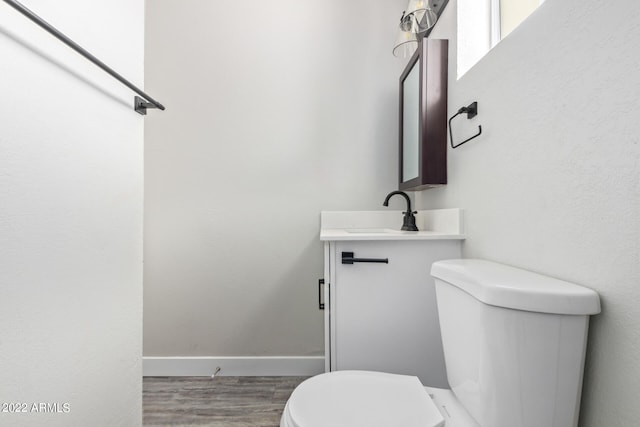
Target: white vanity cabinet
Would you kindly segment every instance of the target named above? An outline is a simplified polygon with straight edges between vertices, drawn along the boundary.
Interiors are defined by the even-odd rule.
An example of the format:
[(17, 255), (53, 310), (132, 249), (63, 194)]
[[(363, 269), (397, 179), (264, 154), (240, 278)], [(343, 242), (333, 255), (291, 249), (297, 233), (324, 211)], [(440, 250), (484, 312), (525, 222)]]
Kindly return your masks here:
[(434, 280), (430, 275), (431, 264), (437, 260), (460, 258), (462, 234), (430, 232), (414, 233), (395, 232), (391, 229), (365, 229), (341, 230), (346, 234), (340, 238), (340, 230), (327, 230), (323, 233), (325, 262), (324, 293), (325, 315), (325, 367), (326, 371), (345, 370), (370, 370), (418, 376), (425, 386), (448, 388), (436, 305)]

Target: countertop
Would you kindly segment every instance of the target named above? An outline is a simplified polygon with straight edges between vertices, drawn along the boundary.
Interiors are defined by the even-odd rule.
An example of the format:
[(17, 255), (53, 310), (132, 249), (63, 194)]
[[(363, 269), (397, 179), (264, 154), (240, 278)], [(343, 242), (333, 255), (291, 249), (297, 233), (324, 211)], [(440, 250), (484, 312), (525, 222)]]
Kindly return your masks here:
[(320, 241), (368, 240), (461, 240), (465, 239), (463, 227), (462, 209), (453, 209), (443, 209), (418, 211), (416, 215), (416, 224), (420, 231), (401, 231), (403, 216), (402, 211), (321, 211), (321, 220)]

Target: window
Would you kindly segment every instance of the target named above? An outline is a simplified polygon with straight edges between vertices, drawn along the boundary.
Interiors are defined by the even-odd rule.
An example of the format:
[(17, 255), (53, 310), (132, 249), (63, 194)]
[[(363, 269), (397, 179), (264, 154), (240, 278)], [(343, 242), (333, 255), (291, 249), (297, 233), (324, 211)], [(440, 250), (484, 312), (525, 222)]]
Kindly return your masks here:
[(545, 0), (491, 0), (491, 35), (492, 47), (496, 45), (499, 41), (505, 37), (532, 13)]
[(490, 49), (494, 47), (532, 13), (545, 0), (458, 0), (457, 32), (458, 46), (457, 76), (459, 78), (478, 62)]

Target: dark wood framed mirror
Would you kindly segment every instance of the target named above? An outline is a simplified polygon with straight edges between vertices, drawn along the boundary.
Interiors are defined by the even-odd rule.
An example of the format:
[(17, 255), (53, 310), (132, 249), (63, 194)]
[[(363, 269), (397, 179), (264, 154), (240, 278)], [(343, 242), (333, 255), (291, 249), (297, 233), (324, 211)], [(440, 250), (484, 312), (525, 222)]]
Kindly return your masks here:
[(441, 40), (424, 38), (400, 77), (399, 106), (399, 190), (414, 191), (447, 184), (447, 98), (448, 68), (448, 40)]

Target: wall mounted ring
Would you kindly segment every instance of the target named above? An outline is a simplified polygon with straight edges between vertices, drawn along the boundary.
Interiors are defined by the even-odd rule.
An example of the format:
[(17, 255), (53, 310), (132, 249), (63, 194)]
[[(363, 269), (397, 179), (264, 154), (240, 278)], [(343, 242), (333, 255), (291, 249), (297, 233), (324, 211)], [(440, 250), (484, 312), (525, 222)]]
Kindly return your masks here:
[(455, 115), (454, 115), (448, 120), (449, 128), (450, 143), (452, 148), (454, 149), (477, 137), (482, 134), (482, 128), (480, 124), (478, 127), (478, 133), (457, 144), (454, 145), (452, 133), (451, 124), (452, 120), (459, 115), (466, 113), (467, 115), (467, 119), (470, 119), (476, 116), (478, 110), (477, 106), (477, 102), (474, 102), (465, 107), (460, 108)]

